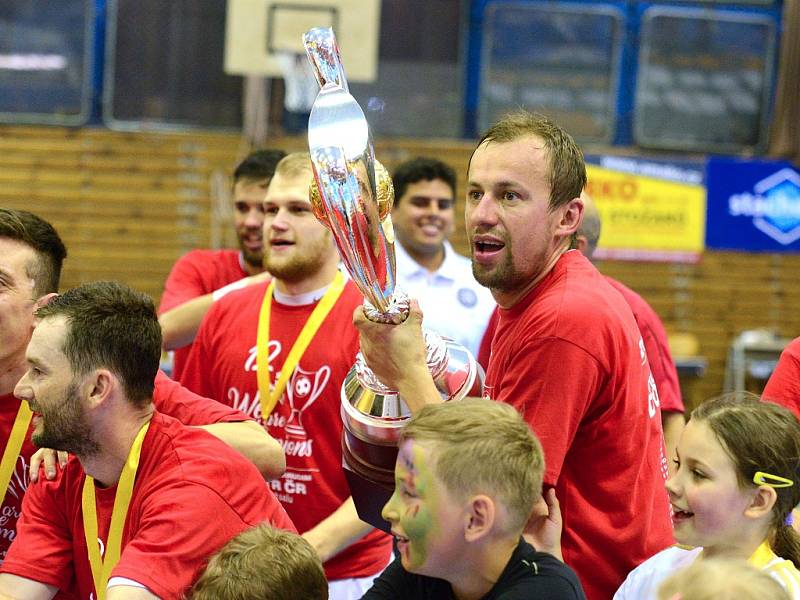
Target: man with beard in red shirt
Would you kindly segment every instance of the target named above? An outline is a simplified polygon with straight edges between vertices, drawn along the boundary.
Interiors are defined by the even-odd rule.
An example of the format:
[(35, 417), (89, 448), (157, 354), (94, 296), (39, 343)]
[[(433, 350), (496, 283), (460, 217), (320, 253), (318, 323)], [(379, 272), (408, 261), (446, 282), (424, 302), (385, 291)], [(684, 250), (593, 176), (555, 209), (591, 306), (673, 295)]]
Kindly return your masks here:
[(308, 191), (312, 176), (309, 154), (290, 154), (279, 163), (264, 202), (265, 267), (275, 279), (232, 292), (214, 304), (203, 321), (185, 366), (184, 384), (198, 394), (214, 398), (259, 420), (271, 435), (283, 445), (287, 463), (286, 474), (270, 484), (303, 537), (310, 542), (323, 560), (332, 600), (360, 599), (375, 577), (389, 562), (392, 538), (359, 520), (342, 468), (342, 422), (340, 414), (340, 387), (358, 352), (358, 334), (352, 324), (352, 312), (362, 301), (358, 288), (339, 270), (339, 257), (330, 232), (313, 215)]
[[(567, 132), (543, 116), (523, 112), (505, 117), (486, 132), (470, 159), (465, 218), (475, 280), (490, 289), (501, 309), (486, 374), (484, 396), (511, 404), (522, 414), (542, 443), (546, 462), (544, 488), (554, 488), (563, 510), (562, 557), (578, 573), (589, 600), (608, 600), (631, 569), (672, 542), (669, 506), (664, 486), (667, 469), (660, 418), (659, 400), (640, 334), (627, 303), (575, 247), (583, 210), (581, 193), (587, 181), (582, 153)], [(398, 390), (413, 411), (441, 399), (426, 366), (420, 311), (414, 305), (408, 319), (399, 326), (368, 322), (361, 308), (354, 314), (366, 360), (383, 382)]]
[(179, 600), (198, 576), (209, 556), (241, 531), (267, 520), (276, 527), (294, 530), (291, 522), (253, 465), (240, 454), (206, 432), (186, 425), (154, 409), (154, 383), (161, 352), (161, 331), (151, 298), (115, 282), (99, 282), (80, 286), (53, 299), (36, 311), (37, 322), (25, 353), (27, 369), (13, 391), (33, 413), (32, 443), (73, 454), (55, 481), (41, 481), (27, 489), (15, 539), (0, 570), (0, 592), (28, 598), (50, 598), (59, 590), (75, 591), (82, 600), (95, 598)]
[[(38, 480), (40, 459), (32, 459), (36, 449), (30, 441), (31, 414), (26, 404), (12, 394), (14, 387), (26, 371), (25, 350), (30, 340), (34, 325), (34, 311), (56, 296), (66, 249), (59, 235), (50, 223), (27, 211), (0, 208), (0, 447), (3, 453), (0, 463), (0, 564), (16, 534), (16, 523), (21, 514), (23, 499), (30, 482)], [(201, 426), (251, 459), (265, 478), (280, 477), (285, 466), (282, 448), (244, 414), (192, 393), (159, 372), (155, 379), (154, 401), (158, 410), (175, 418), (187, 425)], [(56, 476), (57, 470), (54, 452), (42, 453), (45, 464), (44, 473), (50, 480)]]

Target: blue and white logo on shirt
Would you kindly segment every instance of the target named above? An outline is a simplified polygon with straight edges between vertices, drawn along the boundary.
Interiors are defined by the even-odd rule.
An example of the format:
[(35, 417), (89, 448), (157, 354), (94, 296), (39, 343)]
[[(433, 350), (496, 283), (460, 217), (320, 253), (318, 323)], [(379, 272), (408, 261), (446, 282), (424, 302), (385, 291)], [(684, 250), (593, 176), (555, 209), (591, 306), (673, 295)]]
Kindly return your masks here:
[(474, 307), (477, 303), (478, 299), (477, 295), (474, 290), (467, 288), (460, 288), (457, 293), (457, 297), (459, 302), (466, 308), (470, 308)]

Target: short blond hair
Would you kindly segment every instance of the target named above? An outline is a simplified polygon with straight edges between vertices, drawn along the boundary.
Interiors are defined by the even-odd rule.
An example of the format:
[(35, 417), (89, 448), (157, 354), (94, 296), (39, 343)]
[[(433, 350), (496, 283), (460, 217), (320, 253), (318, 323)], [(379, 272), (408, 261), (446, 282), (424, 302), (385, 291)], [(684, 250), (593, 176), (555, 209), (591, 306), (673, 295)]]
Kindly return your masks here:
[(553, 210), (579, 197), (587, 182), (587, 177), (583, 153), (572, 137), (560, 126), (542, 114), (520, 110), (505, 115), (485, 132), (476, 147), (488, 142), (506, 143), (530, 136), (534, 136), (542, 140), (547, 151), (548, 167), (548, 178), (550, 186), (550, 199), (549, 208)]
[(309, 543), (297, 534), (273, 528), (266, 522), (238, 534), (213, 556), (189, 595), (187, 600), (258, 600), (266, 598), (273, 600), (328, 600), (328, 586), (320, 558)]
[(434, 472), (451, 493), (461, 498), (480, 493), (490, 496), (507, 510), (509, 516), (508, 533), (520, 534), (530, 515), (535, 501), (541, 492), (544, 462), (541, 445), (521, 416), (510, 405), (479, 398), (469, 398), (461, 401), (427, 405), (411, 418), (401, 434), (401, 441), (413, 440), (430, 448)]
[(285, 178), (293, 178), (302, 174), (306, 171), (311, 172), (312, 168), (311, 158), (309, 152), (296, 152), (287, 155), (280, 160), (277, 165), (275, 170), (275, 174)]
[(663, 582), (658, 590), (658, 600), (780, 600), (790, 600), (790, 596), (784, 588), (768, 574), (757, 569), (743, 560), (716, 558), (697, 560), (686, 568), (678, 571)]

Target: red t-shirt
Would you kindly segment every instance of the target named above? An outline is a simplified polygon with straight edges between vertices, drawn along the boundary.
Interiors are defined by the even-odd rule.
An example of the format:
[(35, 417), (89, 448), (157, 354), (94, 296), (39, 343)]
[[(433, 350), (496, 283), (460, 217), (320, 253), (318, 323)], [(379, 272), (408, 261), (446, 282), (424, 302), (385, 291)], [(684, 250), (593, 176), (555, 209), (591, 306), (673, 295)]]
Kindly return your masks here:
[(564, 526), (562, 545), (565, 562), (579, 574), (589, 600), (608, 600), (633, 568), (673, 542), (668, 501), (664, 485), (667, 469), (657, 394), (640, 335), (628, 305), (589, 261), (575, 250), (565, 254), (539, 284), (512, 309), (501, 309), (486, 380), (485, 395), (518, 408), (540, 439), (545, 453), (544, 485), (555, 488), (562, 507)]
[(620, 292), (631, 309), (644, 343), (650, 368), (655, 380), (662, 411), (684, 413), (685, 408), (682, 400), (677, 370), (669, 350), (667, 333), (658, 315), (641, 296), (615, 279), (605, 276), (608, 283)]
[[(159, 412), (172, 416), (187, 425), (195, 426), (221, 422), (238, 422), (248, 420), (246, 415), (207, 398), (203, 398), (191, 392), (159, 371), (156, 375), (153, 402)], [(3, 503), (0, 509), (0, 565), (4, 558), (16, 534), (16, 523), (22, 508), (22, 500), (30, 482), (28, 474), (30, 459), (37, 449), (30, 440), (30, 427), (20, 453)], [(0, 454), (5, 449), (20, 403), (12, 394), (0, 396)]]
[[(665, 329), (658, 315), (640, 295), (616, 280), (606, 276), (607, 281), (620, 292), (630, 307), (645, 345), (649, 364), (655, 381), (662, 411), (684, 413), (685, 409), (682, 399), (677, 371), (669, 350), (668, 339)], [(491, 345), (499, 320), (499, 313), (497, 308), (492, 314), (479, 350), (478, 361), (483, 365), (488, 365), (491, 352)]]
[(207, 397), (203, 397), (191, 391), (176, 381), (169, 378), (163, 371), (158, 370), (154, 383), (153, 403), (157, 410), (178, 420), (185, 425), (198, 426), (224, 422), (239, 422), (251, 420), (248, 416), (240, 411), (221, 404)]
[[(5, 558), (8, 549), (16, 535), (16, 525), (22, 509), (22, 501), (29, 484), (29, 468), (30, 458), (36, 450), (30, 439), (30, 428), (25, 438), (14, 469), (12, 473), (4, 500), (0, 509), (0, 565)], [(11, 394), (0, 396), (0, 455), (5, 450), (21, 401)]]
[(763, 391), (762, 398), (779, 404), (791, 410), (800, 418), (800, 336), (791, 341), (783, 351), (778, 362)]
[[(352, 324), (352, 313), (363, 300), (354, 284), (350, 281), (306, 350), (273, 412), (266, 421), (262, 417), (256, 370), (256, 344), (259, 313), (268, 283), (258, 284), (233, 292), (216, 302), (204, 319), (190, 353), (184, 373), (185, 385), (200, 394), (217, 399), (257, 419), (285, 449), (287, 468), (282, 478), (271, 482), (272, 488), (301, 533), (307, 531), (334, 512), (351, 495), (342, 468), (340, 397), (341, 383), (354, 362), (359, 345), (358, 332)], [(376, 529), (351, 545), (325, 563), (326, 576), (331, 580), (374, 575), (388, 564), (392, 539)], [(269, 352), (270, 358), (270, 378), (273, 385), (296, 338), (316, 305), (288, 306), (273, 300), (271, 310)]]
[[(121, 557), (110, 576), (135, 580), (161, 598), (178, 600), (199, 575), (209, 558), (231, 538), (246, 529), (266, 520), (277, 527), (294, 531), (291, 521), (254, 466), (238, 453), (206, 432), (187, 427), (170, 417), (155, 412), (143, 443), (140, 462), (123, 536)], [(12, 546), (0, 571), (39, 581), (63, 589), (70, 589), (76, 583), (79, 598), (87, 600), (95, 595), (84, 531), (81, 498), (85, 474), (79, 461), (73, 456), (56, 481), (41, 481), (29, 488), (18, 525), (18, 542)], [(116, 492), (116, 485), (96, 491), (99, 536), (105, 545)]]
[(499, 321), (499, 306), (494, 309), (491, 315), (485, 332), (480, 345), (477, 358), (478, 362), (486, 369), (490, 361), (492, 345)]
[[(224, 286), (239, 280), (249, 275), (242, 267), (241, 251), (231, 249), (211, 250), (198, 249), (189, 252), (176, 262), (167, 278), (158, 311), (159, 315), (194, 298), (208, 294)], [(172, 378), (180, 382), (187, 355), (191, 345), (174, 350)]]

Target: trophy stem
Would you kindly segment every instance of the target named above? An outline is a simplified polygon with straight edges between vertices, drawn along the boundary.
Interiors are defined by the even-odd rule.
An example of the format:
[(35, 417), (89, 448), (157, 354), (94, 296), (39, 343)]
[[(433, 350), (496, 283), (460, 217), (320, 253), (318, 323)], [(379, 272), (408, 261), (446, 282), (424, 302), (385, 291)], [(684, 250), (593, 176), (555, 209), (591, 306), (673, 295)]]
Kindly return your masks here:
[(310, 61), (314, 70), (315, 77), (320, 87), (324, 87), (329, 82), (342, 88), (346, 91), (349, 91), (343, 65), (340, 56), (340, 52), (332, 28), (317, 27), (310, 30), (303, 35), (303, 43)]
[[(310, 30), (304, 37), (304, 44), (321, 88), (309, 117), (308, 139), (314, 177), (309, 196), (314, 214), (332, 233), (346, 269), (365, 298), (365, 315), (372, 321), (394, 324), (402, 323), (409, 315), (409, 299), (395, 285), (394, 231), (391, 222), (391, 211), (394, 195), (391, 177), (375, 158), (369, 128), (362, 109), (350, 94), (333, 32), (330, 28)], [(394, 464), (400, 432), (412, 413), (398, 392), (381, 383), (359, 353), (355, 364), (345, 377), (341, 389), (341, 404), (345, 433), (343, 448), (345, 471), (356, 505), (362, 518), (379, 528), (388, 526), (380, 517), (380, 508), (391, 493)], [(428, 368), (442, 400), (459, 400), (466, 395), (480, 395), (483, 378), (482, 369), (468, 350), (459, 344), (424, 330)]]

